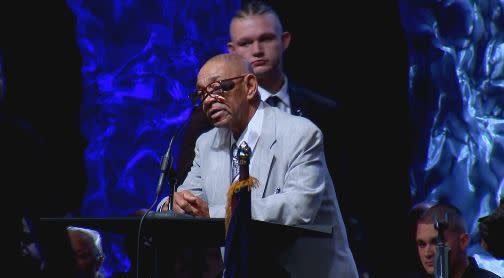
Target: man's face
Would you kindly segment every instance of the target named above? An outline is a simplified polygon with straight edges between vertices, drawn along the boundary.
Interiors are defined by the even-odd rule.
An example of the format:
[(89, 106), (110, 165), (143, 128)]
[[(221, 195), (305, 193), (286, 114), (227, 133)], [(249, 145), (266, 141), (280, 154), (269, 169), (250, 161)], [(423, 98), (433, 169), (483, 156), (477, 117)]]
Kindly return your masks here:
[[(198, 76), (197, 86), (198, 90), (211, 92), (203, 101), (202, 108), (207, 117), (214, 126), (219, 127), (225, 127), (233, 130), (237, 129), (242, 121), (243, 115), (247, 108), (248, 104), (243, 84), (244, 75), (233, 73), (218, 63), (214, 62), (206, 65), (202, 68)], [(219, 81), (225, 80), (234, 77), (238, 78), (226, 82), (233, 82), (232, 89), (224, 91), (219, 89)]]
[(254, 73), (259, 77), (273, 71), (280, 71), (282, 60), (283, 51), (288, 46), (290, 39), (290, 34), (285, 32), (281, 34), (281, 28), (277, 18), (271, 14), (265, 14), (263, 15), (255, 15), (233, 20), (230, 27), (230, 31), (231, 41), (228, 45), (230, 52), (236, 53), (245, 58), (252, 65)]
[(419, 223), (417, 226), (416, 237), (417, 249), (420, 260), (422, 265), (427, 273), (432, 274), (434, 273), (434, 268), (436, 249), (436, 239), (438, 234), (433, 225), (431, 224), (427, 224)]
[[(417, 250), (422, 265), (427, 273), (434, 274), (434, 269), (436, 250), (436, 241), (438, 233), (433, 224), (418, 223), (417, 226), (416, 236)], [(462, 236), (458, 233), (453, 231), (448, 230), (444, 232), (445, 241), (445, 245), (450, 248), (450, 258), (449, 262), (451, 268), (457, 262), (464, 258), (464, 253)]]

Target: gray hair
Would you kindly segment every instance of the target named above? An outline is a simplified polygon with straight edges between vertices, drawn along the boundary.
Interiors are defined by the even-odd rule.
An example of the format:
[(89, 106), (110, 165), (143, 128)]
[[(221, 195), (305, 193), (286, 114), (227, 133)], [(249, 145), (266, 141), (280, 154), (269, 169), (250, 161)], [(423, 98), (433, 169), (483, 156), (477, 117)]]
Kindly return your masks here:
[(87, 237), (92, 241), (94, 254), (97, 257), (103, 256), (103, 251), (101, 241), (101, 236), (99, 232), (94, 230), (85, 228), (72, 226), (68, 226), (67, 229), (68, 232), (77, 232)]

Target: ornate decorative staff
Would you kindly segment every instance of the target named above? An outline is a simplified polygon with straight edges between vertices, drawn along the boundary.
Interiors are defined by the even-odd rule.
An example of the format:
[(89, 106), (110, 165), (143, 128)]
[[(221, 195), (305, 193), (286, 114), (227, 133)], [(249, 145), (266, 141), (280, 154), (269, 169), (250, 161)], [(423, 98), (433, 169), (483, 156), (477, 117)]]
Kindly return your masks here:
[(251, 150), (247, 144), (244, 142), (238, 147), (237, 158), (239, 166), (239, 177), (238, 181), (233, 182), (227, 192), (227, 198), (225, 222), (226, 235), (225, 239), (224, 270), (224, 278), (241, 278), (250, 277), (250, 259), (254, 248), (251, 244), (250, 226), (251, 220), (251, 190), (257, 183), (257, 179), (249, 176), (249, 165), (251, 154)]
[(225, 222), (226, 233), (227, 233), (231, 219), (232, 214), (233, 214), (237, 204), (237, 197), (240, 192), (246, 196), (240, 196), (241, 200), (243, 197), (248, 198), (248, 202), (250, 205), (250, 193), (253, 187), (257, 186), (257, 179), (249, 176), (249, 167), (251, 154), (251, 150), (246, 142), (242, 142), (238, 148), (237, 154), (239, 169), (239, 177), (238, 181), (233, 182), (230, 186), (227, 193), (227, 200)]

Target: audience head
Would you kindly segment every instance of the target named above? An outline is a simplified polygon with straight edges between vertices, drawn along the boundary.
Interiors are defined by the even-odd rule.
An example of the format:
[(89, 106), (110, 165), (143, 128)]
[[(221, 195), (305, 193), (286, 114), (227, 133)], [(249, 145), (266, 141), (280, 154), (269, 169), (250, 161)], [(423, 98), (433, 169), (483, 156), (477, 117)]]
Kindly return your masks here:
[(410, 246), (411, 257), (415, 257), (416, 259), (412, 261), (408, 262), (410, 264), (406, 267), (409, 267), (410, 271), (415, 272), (422, 271), (424, 268), (420, 261), (416, 239), (416, 233), (417, 229), (418, 221), (423, 214), (430, 206), (430, 204), (425, 202), (415, 204), (409, 211), (408, 216), (408, 227), (409, 231), (408, 238), (409, 238), (408, 242)]
[(466, 251), (470, 242), (470, 237), (467, 232), (465, 221), (459, 209), (447, 203), (440, 203), (432, 206), (426, 210), (418, 219), (416, 227), (416, 237), (417, 249), (421, 264), (426, 272), (430, 274), (434, 274), (434, 269), (438, 231), (435, 227), (436, 220), (446, 222), (447, 226), (443, 234), (445, 243), (450, 250), (450, 257), (449, 262), (450, 266), (450, 270), (457, 272), (463, 271), (468, 264), (467, 254)]
[(240, 56), (236, 54), (221, 54), (211, 58), (203, 65), (198, 74), (197, 83), (197, 94), (200, 98), (202, 102), (202, 109), (212, 124), (217, 127), (224, 127), (230, 129), (235, 137), (240, 135), (245, 128), (252, 117), (259, 103), (259, 96), (257, 93), (257, 81), (255, 76), (249, 63)]
[(101, 244), (101, 235), (96, 231), (78, 227), (71, 227), (73, 226), (67, 228), (68, 233), (72, 249), (76, 257), (77, 266), (81, 277), (97, 277), (104, 260), (103, 250)]
[(499, 206), (490, 214), (484, 217), (480, 218), (478, 226), (481, 237), (481, 245), (493, 256), (498, 259), (504, 259), (504, 244), (502, 244), (504, 235), (504, 197), (500, 199)]
[[(291, 37), (290, 33), (284, 32), (278, 16), (272, 8), (266, 3), (259, 1), (247, 1), (243, 5), (237, 12), (233, 18), (230, 25), (230, 41), (227, 45), (229, 52), (238, 54), (246, 59), (252, 66), (253, 70), (262, 86), (267, 85), (282, 86), (277, 82), (283, 82), (283, 53), (288, 47), (290, 43)], [(270, 88), (274, 90), (280, 88)]]

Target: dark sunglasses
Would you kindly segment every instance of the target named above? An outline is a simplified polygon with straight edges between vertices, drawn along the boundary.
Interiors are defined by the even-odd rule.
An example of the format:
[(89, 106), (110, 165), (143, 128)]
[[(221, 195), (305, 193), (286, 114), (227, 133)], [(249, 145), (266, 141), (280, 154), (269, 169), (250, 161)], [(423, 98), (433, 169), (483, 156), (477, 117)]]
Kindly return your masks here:
[(192, 100), (196, 100), (198, 99), (202, 102), (209, 96), (214, 96), (221, 95), (225, 92), (229, 91), (233, 89), (235, 85), (235, 83), (233, 80), (245, 78), (246, 74), (238, 76), (234, 77), (215, 81), (206, 86), (205, 88), (196, 90), (192, 95)]

